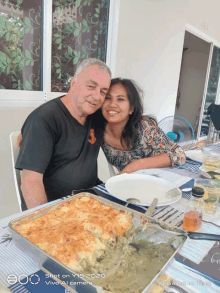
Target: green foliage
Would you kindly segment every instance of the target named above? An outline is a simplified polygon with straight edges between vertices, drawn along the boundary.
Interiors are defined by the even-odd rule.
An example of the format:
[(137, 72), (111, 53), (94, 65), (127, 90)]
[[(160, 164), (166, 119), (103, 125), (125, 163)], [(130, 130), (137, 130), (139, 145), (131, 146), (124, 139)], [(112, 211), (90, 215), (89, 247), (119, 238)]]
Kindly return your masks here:
[[(77, 8), (77, 21), (69, 21), (66, 23), (61, 25), (53, 26), (52, 57), (52, 88), (60, 91), (61, 90), (67, 88), (67, 84), (76, 67), (83, 59), (91, 57), (100, 59), (104, 61), (106, 56), (106, 48), (107, 26), (108, 18), (102, 16), (106, 13), (103, 7), (107, 7), (110, 0), (69, 0), (65, 1), (58, 1), (62, 3), (62, 5), (56, 7), (56, 9), (62, 18), (62, 13), (61, 6), (63, 7), (67, 3), (74, 3)], [(88, 10), (83, 8), (86, 6), (90, 6), (92, 2), (94, 6), (90, 10), (90, 12), (84, 12)]]
[(25, 89), (30, 90), (32, 89), (31, 83), (30, 82), (26, 80), (25, 83)]
[(61, 5), (60, 4), (59, 2), (56, 2), (52, 4), (57, 7)]
[(23, 0), (17, 0), (17, 6), (20, 6), (23, 2)]
[(77, 7), (79, 7), (81, 3), (81, 0), (76, 0), (75, 5)]

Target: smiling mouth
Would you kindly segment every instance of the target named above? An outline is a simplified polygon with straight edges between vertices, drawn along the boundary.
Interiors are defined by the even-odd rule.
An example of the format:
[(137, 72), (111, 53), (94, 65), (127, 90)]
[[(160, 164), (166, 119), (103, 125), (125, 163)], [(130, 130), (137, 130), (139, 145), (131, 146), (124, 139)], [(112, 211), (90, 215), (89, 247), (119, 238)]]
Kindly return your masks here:
[(119, 112), (113, 111), (107, 111), (108, 114), (111, 115), (117, 114)]

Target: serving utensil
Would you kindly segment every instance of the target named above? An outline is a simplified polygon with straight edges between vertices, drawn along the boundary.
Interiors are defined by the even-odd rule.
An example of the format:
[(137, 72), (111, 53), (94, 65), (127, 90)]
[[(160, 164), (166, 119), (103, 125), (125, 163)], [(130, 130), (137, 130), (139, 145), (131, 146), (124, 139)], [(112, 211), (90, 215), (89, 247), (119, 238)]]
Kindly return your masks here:
[(137, 234), (132, 237), (132, 241), (130, 244), (137, 248), (142, 248), (145, 246), (144, 244), (147, 240), (151, 236), (155, 233), (159, 231), (158, 230), (164, 233), (168, 233), (174, 236), (185, 236), (191, 238), (189, 239), (198, 240), (205, 240), (216, 241), (220, 241), (220, 235), (216, 234), (212, 234), (195, 232), (189, 232), (182, 230), (180, 231), (182, 232), (174, 231), (172, 231), (176, 229), (176, 227), (172, 225), (170, 225), (170, 229), (174, 229), (173, 230), (169, 230), (164, 228), (165, 227), (161, 227), (160, 223), (158, 221), (158, 224), (151, 223), (147, 223), (146, 228), (143, 232)]
[[(117, 258), (116, 256), (117, 262), (117, 264), (107, 272), (106, 271), (106, 275), (107, 277), (111, 275), (116, 272), (116, 271), (119, 267), (120, 266), (122, 261), (121, 257), (122, 257), (124, 253), (122, 248), (121, 248), (118, 253)], [(155, 209), (159, 199), (155, 198), (154, 199), (149, 207), (145, 213), (146, 216), (151, 216)], [(143, 231), (143, 227), (136, 227), (138, 228), (134, 229), (133, 233), (132, 233), (133, 235), (137, 233), (138, 230), (140, 234), (141, 231)], [(127, 200), (133, 200), (133, 198), (131, 198)], [(126, 206), (131, 202), (129, 202), (124, 206)], [(127, 244), (131, 244), (133, 243), (129, 243)], [(135, 198), (134, 200), (136, 200)]]
[(166, 192), (166, 196), (170, 198), (174, 197), (181, 194), (181, 190), (180, 192), (179, 188), (175, 187), (177, 188), (174, 188)]

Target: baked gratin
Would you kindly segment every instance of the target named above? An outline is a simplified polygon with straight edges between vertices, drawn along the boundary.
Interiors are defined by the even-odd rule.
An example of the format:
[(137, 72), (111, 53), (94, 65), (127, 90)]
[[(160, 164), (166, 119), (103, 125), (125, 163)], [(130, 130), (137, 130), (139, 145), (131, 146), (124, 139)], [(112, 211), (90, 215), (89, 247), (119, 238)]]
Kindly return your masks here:
[(117, 238), (124, 238), (125, 233), (132, 225), (132, 213), (117, 210), (109, 206), (105, 205), (91, 197), (85, 196), (75, 199), (64, 204), (58, 209), (45, 215), (26, 222), (21, 223), (13, 228), (24, 237), (62, 263), (63, 263), (76, 272), (81, 272), (88, 267), (94, 267), (99, 263), (99, 259), (104, 257), (105, 251), (112, 247), (116, 246)]

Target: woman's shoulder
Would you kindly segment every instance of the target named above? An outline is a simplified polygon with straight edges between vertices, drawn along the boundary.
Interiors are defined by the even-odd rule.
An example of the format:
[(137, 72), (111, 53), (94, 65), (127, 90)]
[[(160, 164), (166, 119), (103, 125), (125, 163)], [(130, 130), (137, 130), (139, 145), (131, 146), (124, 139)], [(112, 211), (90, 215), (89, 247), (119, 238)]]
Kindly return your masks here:
[(155, 118), (151, 116), (144, 115), (144, 117), (143, 115), (141, 119), (141, 123), (145, 128), (148, 127), (146, 128), (152, 127), (156, 127), (157, 125), (157, 123), (156, 118)]

